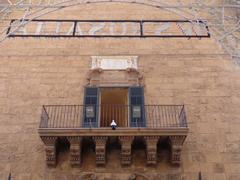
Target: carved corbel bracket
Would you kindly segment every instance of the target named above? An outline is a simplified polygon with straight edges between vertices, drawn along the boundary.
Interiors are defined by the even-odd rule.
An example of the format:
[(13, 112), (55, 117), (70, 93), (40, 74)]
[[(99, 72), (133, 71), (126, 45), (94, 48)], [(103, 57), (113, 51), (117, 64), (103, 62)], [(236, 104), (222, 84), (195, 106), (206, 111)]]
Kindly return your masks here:
[(157, 163), (157, 145), (159, 138), (159, 136), (145, 136), (144, 138), (146, 143), (147, 153), (147, 164), (150, 165), (156, 165)]
[(56, 165), (56, 143), (57, 137), (47, 136), (41, 136), (41, 138), (43, 142), (45, 145), (46, 158), (46, 162), (48, 166), (52, 166), (55, 167)]
[(127, 68), (126, 71), (129, 75), (128, 74), (129, 78), (128, 79), (130, 82), (131, 84), (131, 81), (133, 81), (132, 83), (134, 83), (140, 85), (144, 85), (143, 79), (143, 75), (137, 70), (139, 69), (133, 68)]
[(87, 83), (88, 85), (92, 84), (90, 85), (94, 84), (99, 83), (100, 79), (100, 75), (103, 71), (103, 69), (98, 67), (98, 68), (91, 69), (88, 73), (87, 76)]
[(171, 146), (171, 163), (174, 165), (180, 165), (181, 161), (181, 153), (183, 144), (186, 137), (187, 136), (169, 136), (169, 143)]
[(119, 140), (121, 143), (121, 161), (122, 165), (130, 165), (131, 163), (131, 158), (132, 160), (131, 153), (131, 147), (134, 137), (132, 136), (121, 136), (120, 135)]
[(73, 168), (74, 167), (79, 167), (81, 164), (81, 152), (82, 146), (81, 148), (82, 137), (75, 136), (73, 137), (67, 137), (67, 138), (70, 143), (70, 162)]
[(96, 158), (96, 164), (99, 165), (105, 165), (106, 161), (106, 142), (108, 138), (107, 136), (94, 136), (93, 139), (95, 142)]

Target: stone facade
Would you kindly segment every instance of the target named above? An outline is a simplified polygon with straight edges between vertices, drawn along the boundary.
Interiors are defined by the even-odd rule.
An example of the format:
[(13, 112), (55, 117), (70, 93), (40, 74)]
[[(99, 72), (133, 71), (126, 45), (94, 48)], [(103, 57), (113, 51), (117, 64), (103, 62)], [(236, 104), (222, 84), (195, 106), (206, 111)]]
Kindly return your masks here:
[[(193, 180), (198, 178), (200, 171), (203, 179), (212, 180), (240, 180), (240, 125), (239, 121), (240, 113), (240, 86), (240, 70), (212, 38), (206, 39), (168, 39), (148, 38), (144, 39), (114, 38), (95, 39), (91, 38), (76, 39), (66, 38), (57, 39), (39, 38), (10, 38), (0, 44), (0, 175), (0, 179), (6, 179), (11, 171), (12, 178), (18, 180), (43, 180), (92, 178), (118, 180), (132, 179), (137, 176), (150, 179), (177, 180)], [(80, 140), (70, 140), (70, 151), (64, 151), (58, 152), (58, 159), (55, 159), (54, 139), (48, 140), (43, 140), (47, 146), (46, 149), (38, 135), (37, 130), (39, 124), (42, 105), (51, 104), (82, 104), (84, 88), (88, 83), (87, 77), (91, 66), (91, 56), (139, 56), (139, 72), (144, 76), (145, 104), (186, 104), (189, 127), (189, 134), (182, 148), (182, 161), (180, 166), (172, 167), (168, 162), (168, 158), (175, 155), (175, 148), (170, 156), (163, 148), (155, 158), (155, 145), (148, 145), (152, 150), (148, 157), (153, 162), (158, 158), (156, 166), (145, 166), (145, 151), (141, 150), (132, 153), (132, 164), (122, 168), (121, 163), (129, 163), (127, 145), (122, 152), (126, 156), (121, 160), (115, 156), (121, 156), (121, 150), (108, 152), (107, 163), (105, 167), (95, 165), (95, 156), (102, 158), (106, 150), (100, 142), (97, 155), (90, 149), (85, 150), (87, 155), (77, 160), (74, 155), (79, 154)], [(77, 7), (73, 7), (50, 14), (41, 18), (68, 19), (104, 19), (181, 19), (178, 16), (155, 8), (141, 5), (118, 3), (103, 3), (101, 4), (81, 5)], [(46, 151), (49, 164), (55, 165), (55, 161), (59, 162), (55, 168), (46, 167), (45, 156)], [(82, 162), (81, 167), (74, 168), (70, 165), (77, 165)], [(175, 143), (174, 136), (169, 143)], [(177, 150), (182, 143), (177, 143), (176, 148)], [(95, 139), (97, 145), (99, 140)]]

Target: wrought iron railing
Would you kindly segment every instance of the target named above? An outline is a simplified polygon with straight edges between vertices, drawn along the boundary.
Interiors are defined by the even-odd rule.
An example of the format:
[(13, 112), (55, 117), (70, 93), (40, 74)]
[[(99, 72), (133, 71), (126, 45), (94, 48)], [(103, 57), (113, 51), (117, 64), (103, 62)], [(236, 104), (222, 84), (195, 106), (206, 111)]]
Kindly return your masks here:
[[(182, 128), (187, 127), (187, 123), (185, 110), (184, 105), (148, 105), (140, 106), (141, 114), (138, 114), (138, 112), (133, 112), (134, 106), (130, 105), (111, 105), (107, 104), (105, 105), (92, 105), (94, 108), (90, 109), (91, 105), (45, 105), (43, 106), (40, 125), (40, 128), (96, 128), (109, 127), (112, 120), (114, 119), (117, 123), (119, 127), (127, 127), (132, 128), (136, 127), (147, 128)], [(137, 117), (142, 115), (141, 119)]]

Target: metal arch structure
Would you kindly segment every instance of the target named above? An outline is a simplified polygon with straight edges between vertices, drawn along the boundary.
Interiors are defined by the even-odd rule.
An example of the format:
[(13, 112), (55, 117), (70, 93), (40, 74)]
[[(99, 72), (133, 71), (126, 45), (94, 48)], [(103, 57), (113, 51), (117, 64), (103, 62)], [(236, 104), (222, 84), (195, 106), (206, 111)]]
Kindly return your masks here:
[[(161, 0), (5, 0), (5, 2), (0, 4), (0, 43), (4, 41), (10, 34), (8, 31), (10, 20), (11, 14), (19, 14), (17, 18), (18, 20), (11, 24), (12, 33), (18, 30), (24, 26), (32, 20), (39, 18), (44, 15), (69, 7), (84, 4), (109, 3), (121, 3), (140, 4), (153, 7), (173, 13), (177, 15), (185, 20), (193, 21), (202, 20), (206, 20), (207, 23), (211, 31), (212, 36), (217, 40), (231, 57), (240, 65), (240, 0), (220, 0), (222, 1), (214, 0), (211, 1), (207, 0), (194, 0), (187, 2), (183, 0), (173, 0), (168, 2)], [(23, 20), (28, 19), (28, 22)]]

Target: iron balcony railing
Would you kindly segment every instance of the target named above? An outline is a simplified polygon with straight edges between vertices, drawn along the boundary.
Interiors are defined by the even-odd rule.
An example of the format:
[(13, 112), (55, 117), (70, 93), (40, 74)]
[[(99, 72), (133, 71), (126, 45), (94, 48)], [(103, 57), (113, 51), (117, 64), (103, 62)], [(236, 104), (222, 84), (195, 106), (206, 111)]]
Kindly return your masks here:
[(114, 119), (117, 123), (118, 127), (125, 127), (132, 128), (136, 127), (147, 128), (187, 128), (187, 122), (185, 110), (184, 105), (146, 105), (142, 106), (130, 105), (112, 105), (106, 104), (104, 105), (44, 105), (42, 111), (40, 126), (40, 128), (94, 128), (109, 127), (112, 120)]

